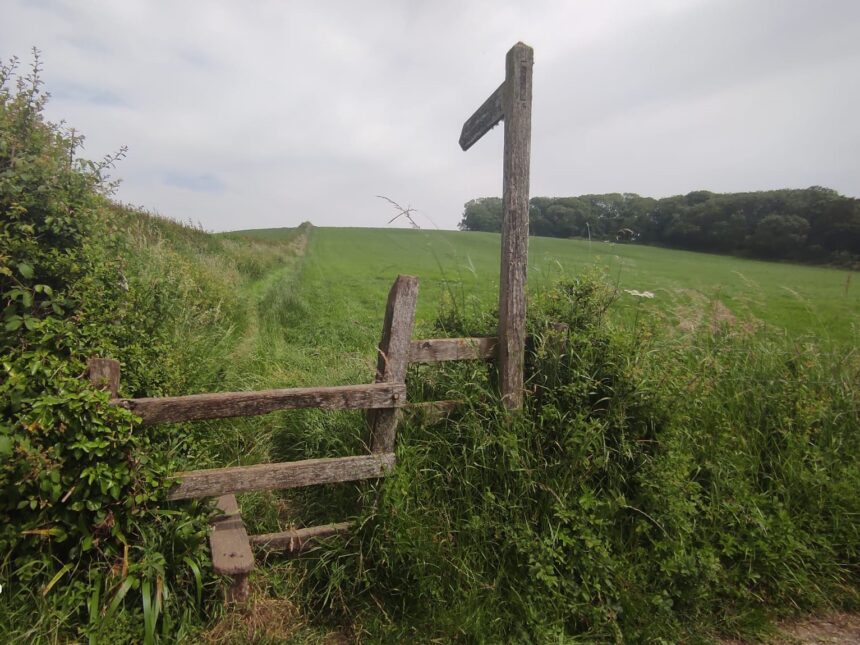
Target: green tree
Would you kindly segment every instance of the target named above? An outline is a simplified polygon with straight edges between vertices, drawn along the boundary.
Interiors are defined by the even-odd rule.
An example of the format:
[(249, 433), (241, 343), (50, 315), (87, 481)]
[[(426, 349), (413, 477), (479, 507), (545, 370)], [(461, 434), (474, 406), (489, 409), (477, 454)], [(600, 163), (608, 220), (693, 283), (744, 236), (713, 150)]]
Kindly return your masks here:
[(502, 220), (502, 199), (495, 197), (472, 199), (464, 205), (464, 212), (461, 221), (458, 226), (460, 230), (469, 231), (479, 231), (500, 232)]
[(763, 218), (758, 224), (751, 240), (751, 246), (764, 256), (777, 257), (794, 257), (805, 243), (809, 229), (809, 223), (803, 218), (793, 215), (772, 214)]

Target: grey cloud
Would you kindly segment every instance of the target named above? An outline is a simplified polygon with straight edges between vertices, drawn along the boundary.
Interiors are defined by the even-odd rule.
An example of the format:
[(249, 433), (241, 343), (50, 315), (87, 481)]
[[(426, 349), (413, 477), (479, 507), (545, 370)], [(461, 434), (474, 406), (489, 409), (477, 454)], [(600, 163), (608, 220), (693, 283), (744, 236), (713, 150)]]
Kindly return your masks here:
[(82, 37), (74, 35), (67, 35), (60, 39), (74, 48), (82, 51), (99, 55), (110, 55), (111, 51), (110, 47), (101, 40), (90, 37)]
[(541, 2), (334, 3), (316, 7), (308, 3), (152, 2), (102, 2), (12, 4), (0, 25), (0, 57), (26, 56), (31, 44), (44, 50), (45, 80), (55, 99), (48, 107), (51, 120), (63, 119), (88, 136), (87, 154), (96, 158), (128, 143), (129, 155), (116, 172), (124, 178), (118, 197), (215, 230), (256, 226), (291, 226), (307, 219), (322, 225), (387, 225), (391, 207), (374, 197), (382, 193), (419, 209), (430, 227), (454, 228), (468, 198), (501, 193), (502, 130), (498, 127), (465, 154), (456, 146), (461, 124), (503, 79), (505, 51), (519, 39), (535, 47), (532, 195), (556, 195), (622, 190), (658, 195), (701, 188), (728, 190), (823, 184), (852, 195), (860, 195), (860, 89), (854, 79), (860, 58), (860, 3), (841, 1), (608, 0), (599, 3)]
[(224, 192), (225, 188), (224, 182), (216, 176), (210, 173), (198, 174), (189, 174), (178, 172), (167, 172), (164, 176), (164, 184), (168, 186), (190, 190), (196, 192), (216, 194), (220, 194)]
[(54, 99), (62, 101), (79, 102), (89, 103), (98, 106), (106, 106), (119, 107), (127, 105), (126, 101), (122, 98), (109, 90), (96, 87), (89, 87), (73, 83), (61, 82), (54, 82), (49, 90)]

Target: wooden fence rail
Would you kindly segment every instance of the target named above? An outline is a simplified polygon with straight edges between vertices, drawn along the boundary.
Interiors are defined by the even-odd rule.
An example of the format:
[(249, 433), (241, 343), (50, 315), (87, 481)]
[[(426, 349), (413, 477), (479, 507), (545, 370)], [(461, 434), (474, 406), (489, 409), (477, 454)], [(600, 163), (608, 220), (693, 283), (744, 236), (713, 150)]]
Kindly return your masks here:
[(244, 392), (212, 393), (172, 397), (119, 399), (118, 404), (140, 416), (144, 425), (260, 415), (286, 409), (315, 408), (331, 410), (395, 408), (405, 405), (406, 392), (404, 383), (373, 383), (375, 384), (284, 389)]
[(290, 489), (318, 484), (354, 481), (382, 477), (395, 465), (394, 453), (386, 453), (335, 458), (313, 459), (308, 460), (200, 470), (179, 473), (175, 476), (180, 484), (169, 493), (169, 499), (176, 500), (219, 496), (230, 493), (253, 491)]
[(250, 543), (264, 548), (281, 550), (291, 553), (296, 553), (306, 550), (311, 547), (321, 539), (347, 532), (355, 525), (351, 522), (337, 523), (299, 529), (294, 529), (276, 533), (254, 535), (250, 537)]
[(412, 341), (410, 348), (409, 361), (415, 363), (433, 363), (437, 362), (496, 358), (498, 347), (498, 337), (483, 337), (481, 338), (449, 338)]

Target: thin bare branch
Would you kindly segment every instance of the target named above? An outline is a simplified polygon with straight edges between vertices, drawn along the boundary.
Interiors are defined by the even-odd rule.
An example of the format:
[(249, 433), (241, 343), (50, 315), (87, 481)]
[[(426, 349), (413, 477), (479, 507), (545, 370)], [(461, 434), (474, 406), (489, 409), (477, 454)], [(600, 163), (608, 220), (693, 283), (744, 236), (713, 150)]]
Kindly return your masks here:
[(390, 220), (389, 220), (388, 224), (392, 223), (401, 217), (405, 217), (409, 222), (413, 229), (420, 229), (420, 227), (412, 217), (412, 214), (418, 212), (410, 206), (405, 208), (393, 200), (383, 195), (375, 196), (386, 201), (387, 201), (395, 207), (399, 211), (397, 215)]

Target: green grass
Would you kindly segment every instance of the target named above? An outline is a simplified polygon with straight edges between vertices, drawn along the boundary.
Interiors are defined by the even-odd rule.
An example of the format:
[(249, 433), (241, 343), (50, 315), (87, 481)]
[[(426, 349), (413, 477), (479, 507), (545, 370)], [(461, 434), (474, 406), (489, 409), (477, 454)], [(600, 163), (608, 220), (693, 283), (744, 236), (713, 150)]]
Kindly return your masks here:
[[(410, 400), (424, 384), (436, 387), (434, 398), (464, 397), (471, 403), (444, 423), (407, 423), (398, 430), (398, 468), (393, 476), (352, 496), (332, 487), (296, 491), (290, 499), (301, 521), (316, 524), (357, 516), (360, 530), (343, 544), (332, 543), (301, 562), (305, 606), (324, 622), (335, 615), (370, 641), (565, 642), (573, 635), (585, 642), (706, 642), (709, 634), (760, 637), (774, 613), (812, 610), (833, 603), (856, 607), (857, 527), (845, 518), (856, 517), (857, 352), (845, 352), (844, 361), (797, 337), (817, 334), (800, 326), (788, 334), (750, 333), (740, 323), (671, 334), (673, 306), (717, 310), (709, 300), (727, 292), (717, 278), (714, 291), (665, 290), (666, 299), (620, 301), (621, 327), (601, 321), (603, 298), (588, 297), (588, 287), (569, 302), (543, 294), (531, 306), (536, 339), (549, 321), (564, 320), (572, 331), (566, 358), (538, 350), (534, 356), (526, 416), (514, 424), (494, 406), (490, 374), (478, 363), (410, 372)], [(396, 272), (421, 275), (420, 325), (428, 325), (446, 293), (467, 308), (492, 307), (496, 287), (490, 276), (499, 237), (471, 234), (314, 229), (282, 330), (311, 382), (356, 382), (369, 378), (387, 290)], [(359, 419), (317, 411), (289, 415), (272, 434), (274, 458), (287, 460), (355, 453), (364, 428)], [(537, 286), (576, 270), (533, 253)], [(679, 255), (698, 262), (723, 258), (639, 248), (652, 257)], [(778, 294), (774, 275), (768, 289), (757, 285), (763, 296)], [(820, 317), (821, 303), (808, 308)]]
[[(851, 271), (768, 262), (642, 246), (534, 237), (530, 239), (529, 289), (536, 289), (592, 269), (605, 274), (618, 288), (654, 292), (655, 298), (649, 301), (622, 293), (615, 310), (620, 319), (632, 321), (641, 307), (658, 308), (668, 315), (667, 323), (680, 327), (712, 314), (716, 299), (735, 316), (795, 338), (810, 337), (819, 342), (846, 345), (856, 343), (860, 334), (860, 283)], [(313, 228), (299, 292), (304, 311), (293, 327), (307, 332), (293, 336), (293, 340), (352, 349), (369, 349), (378, 336), (387, 290), (398, 273), (414, 274), (421, 279), (418, 313), (419, 325), (433, 319), (445, 294), (466, 310), (488, 307), (498, 298), (499, 240), (498, 234), (390, 229)], [(272, 241), (290, 233), (289, 229), (266, 229), (238, 233)]]
[[(669, 364), (702, 393), (695, 394), (711, 406), (704, 410), (691, 398), (680, 417), (691, 419), (677, 430), (684, 455), (701, 442), (706, 461), (709, 438), (700, 436), (703, 426), (736, 438), (743, 427), (753, 437), (759, 436), (758, 423), (778, 417), (767, 407), (782, 394), (767, 389), (796, 387), (803, 393), (825, 385), (839, 389), (828, 366), (837, 364), (836, 357), (817, 352), (838, 352), (857, 341), (860, 292), (851, 272), (647, 247), (544, 238), (530, 238), (529, 289), (537, 292), (561, 279), (592, 271), (605, 275), (620, 291), (612, 316), (629, 339), (656, 324), (670, 340), (653, 344), (652, 380), (662, 383)], [(421, 281), (415, 336), (434, 334), (430, 327), (445, 299), (469, 315), (492, 309), (497, 298), (499, 237), (495, 234), (405, 230), (312, 228), (301, 263), (284, 274), (272, 274), (254, 292), (261, 321), (257, 341), (262, 360), (248, 368), (270, 386), (352, 383), (369, 381), (374, 370), (374, 345), (379, 339), (387, 292), (397, 273), (415, 274)], [(285, 460), (352, 454), (361, 449), (363, 425), (356, 414), (312, 411), (281, 416), (258, 442), (271, 441), (270, 459)], [(286, 503), (297, 515), (272, 512), (277, 495), (247, 496), (242, 502), (254, 532), (277, 530), (288, 521), (318, 523), (342, 520), (361, 509), (348, 489), (330, 486)], [(742, 618), (745, 609), (735, 608), (709, 628), (728, 633), (753, 633), (766, 627), (768, 610), (750, 609), (752, 618)], [(741, 336), (755, 328), (774, 340), (773, 346), (757, 339), (720, 342), (710, 347), (709, 318), (726, 321), (728, 311), (736, 318), (729, 322)], [(437, 473), (462, 464), (455, 458), (444, 467), (434, 462), (412, 469), (404, 464), (403, 494), (424, 494), (418, 473)], [(789, 362), (808, 342), (818, 362), (795, 381), (779, 369), (784, 354)], [(322, 596), (353, 593), (339, 583), (343, 553), (334, 550), (335, 568), (322, 564)], [(713, 383), (697, 381), (702, 364), (726, 360), (720, 396), (708, 394)], [(412, 452), (428, 440), (421, 428), (414, 437), (404, 428), (399, 456), (406, 465)], [(459, 429), (447, 428), (430, 453), (460, 452)], [(271, 229), (237, 233), (256, 239), (274, 241), (293, 234), (290, 230)], [(624, 293), (622, 289), (651, 290), (656, 298), (643, 300)], [(452, 501), (458, 492), (441, 491), (439, 505)], [(677, 618), (692, 625), (697, 620), (681, 612)], [(756, 455), (749, 455), (751, 473), (757, 468)], [(822, 406), (831, 394), (814, 395)], [(409, 634), (419, 624), (399, 626)], [(723, 531), (718, 524), (712, 534), (717, 540)], [(649, 512), (656, 517), (665, 500)], [(280, 583), (266, 572), (269, 586)], [(736, 480), (728, 477), (725, 486), (736, 486)], [(713, 514), (724, 512), (717, 500)], [(663, 629), (674, 619), (665, 614)], [(768, 363), (759, 374), (753, 366)], [(689, 344), (706, 343), (694, 351)], [(653, 556), (646, 548), (643, 562)], [(493, 620), (490, 610), (481, 620)], [(749, 403), (760, 400), (761, 410)], [(274, 324), (263, 323), (274, 315)], [(688, 359), (689, 367), (677, 367)]]
[[(116, 213), (130, 248), (128, 276), (134, 287), (163, 305), (169, 319), (161, 332), (168, 352), (134, 383), (132, 370), (124, 370), (123, 385), (134, 396), (368, 382), (372, 378), (387, 293), (397, 273), (414, 274), (421, 279), (416, 336), (439, 334), (430, 328), (445, 300), (467, 315), (493, 309), (498, 289), (499, 236), (495, 234), (381, 229), (344, 229), (304, 227), (211, 235), (158, 218)], [(680, 324), (691, 321), (705, 328), (718, 300), (742, 321), (752, 320), (792, 342), (810, 337), (824, 352), (857, 343), (860, 288), (850, 272), (643, 247), (531, 237), (529, 288), (534, 291), (591, 270), (603, 274), (619, 289), (651, 290), (656, 297), (650, 300), (621, 294), (613, 306), (613, 319), (630, 338), (657, 318), (663, 332), (676, 341), (684, 340)], [(202, 468), (362, 453), (366, 430), (359, 413), (311, 410), (187, 425), (187, 467)], [(302, 590), (307, 568), (274, 558), (257, 569), (253, 581), (256, 604), (247, 612), (228, 612), (222, 619), (216, 584), (205, 574), (206, 612), (177, 614), (170, 635), (186, 634), (205, 642), (269, 642), (279, 630), (293, 630), (298, 642), (320, 642), (333, 627), (307, 620), (317, 617)], [(276, 531), (289, 525), (343, 520), (361, 511), (353, 483), (294, 493), (260, 492), (240, 496), (244, 519), (253, 533)], [(0, 614), (0, 621), (14, 640), (26, 634), (34, 642), (59, 642), (78, 628), (65, 619), (83, 591), (57, 587), (49, 598), (20, 599)], [(742, 371), (726, 380), (726, 392), (712, 399), (703, 396), (713, 420), (726, 409), (738, 414), (725, 422), (726, 436), (735, 437), (735, 427), (747, 423), (741, 397), (732, 408), (736, 380), (749, 376)], [(398, 480), (407, 494), (422, 494), (422, 481), (409, 466), (409, 455), (428, 441), (419, 426), (402, 432), (403, 479)], [(460, 466), (458, 429), (444, 428), (429, 453), (452, 452), (452, 464)], [(130, 603), (107, 633), (143, 633), (135, 603)], [(293, 615), (292, 621), (266, 629), (268, 610)], [(431, 478), (439, 464), (432, 460), (417, 470)], [(683, 351), (670, 343), (660, 346), (659, 356)], [(406, 635), (422, 628), (417, 623), (400, 625)], [(42, 616), (31, 626), (20, 618), (30, 613)], [(822, 380), (833, 359), (821, 356)], [(364, 617), (374, 621), (375, 605), (364, 608)], [(121, 345), (111, 355), (127, 362)], [(477, 447), (488, 428), (482, 425), (476, 436)], [(703, 360), (691, 354), (692, 373)], [(340, 594), (349, 590), (332, 582), (330, 589)], [(758, 353), (742, 350), (755, 363)], [(345, 628), (362, 630), (361, 620)], [(749, 397), (766, 403), (771, 395)], [(453, 491), (436, 490), (445, 500)], [(496, 620), (489, 609), (481, 619)], [(699, 421), (688, 431), (695, 437)]]

